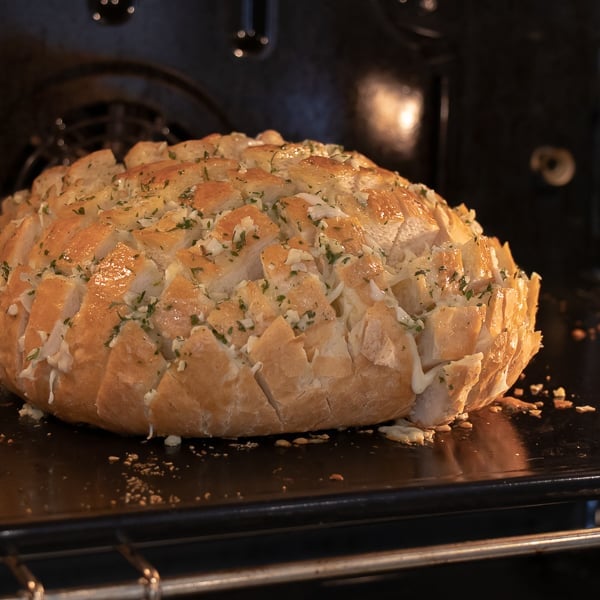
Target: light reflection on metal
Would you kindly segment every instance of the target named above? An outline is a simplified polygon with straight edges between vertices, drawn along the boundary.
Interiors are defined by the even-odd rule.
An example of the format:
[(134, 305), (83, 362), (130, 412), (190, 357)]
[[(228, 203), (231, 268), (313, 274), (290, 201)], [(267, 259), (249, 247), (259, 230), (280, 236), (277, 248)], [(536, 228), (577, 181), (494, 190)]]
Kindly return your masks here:
[(274, 6), (272, 0), (240, 0), (238, 9), (233, 11), (239, 13), (239, 25), (234, 34), (233, 53), (236, 58), (242, 58), (251, 56), (258, 57), (264, 56), (265, 52), (272, 46), (272, 39), (274, 23)]
[(129, 19), (135, 12), (134, 0), (87, 0), (92, 12), (92, 19), (96, 22), (108, 25), (115, 25), (123, 23)]
[(394, 79), (390, 75), (375, 73), (370, 73), (358, 85), (358, 110), (365, 120), (373, 140), (403, 155), (410, 156), (417, 142), (423, 110), (423, 96), (421, 91)]
[(421, 8), (428, 12), (432, 12), (436, 11), (438, 7), (438, 3), (437, 0), (421, 0), (420, 4)]

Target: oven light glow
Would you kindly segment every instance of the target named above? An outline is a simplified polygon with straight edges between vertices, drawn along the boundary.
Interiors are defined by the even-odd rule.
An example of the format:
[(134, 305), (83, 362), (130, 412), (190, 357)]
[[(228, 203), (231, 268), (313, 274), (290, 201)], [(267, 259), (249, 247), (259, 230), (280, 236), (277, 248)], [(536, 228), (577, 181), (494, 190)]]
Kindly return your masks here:
[(403, 154), (410, 154), (416, 144), (423, 108), (423, 97), (421, 92), (386, 75), (370, 74), (359, 83), (359, 110), (367, 124), (368, 130), (376, 141), (385, 145)]

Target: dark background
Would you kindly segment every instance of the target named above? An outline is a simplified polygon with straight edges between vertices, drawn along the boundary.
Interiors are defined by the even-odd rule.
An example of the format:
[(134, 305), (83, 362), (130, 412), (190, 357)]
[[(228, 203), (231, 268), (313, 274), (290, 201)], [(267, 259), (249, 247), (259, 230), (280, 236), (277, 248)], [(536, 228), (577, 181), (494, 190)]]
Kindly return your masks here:
[[(253, 135), (267, 128), (277, 129), (289, 140), (313, 138), (360, 150), (379, 163), (436, 189), (453, 204), (464, 202), (475, 210), (486, 232), (509, 241), (520, 266), (541, 273), (547, 286), (564, 285), (576, 279), (597, 282), (600, 263), (600, 127), (599, 123), (600, 3), (595, 0), (562, 1), (356, 0), (261, 1), (157, 0), (119, 1), (49, 0), (1, 3), (0, 9), (0, 194), (28, 185), (41, 168), (109, 144), (119, 156), (139, 138), (176, 140), (235, 129)], [(531, 169), (532, 154), (545, 146), (545, 171)], [(413, 108), (403, 130), (396, 127), (399, 111)], [(562, 179), (564, 154), (576, 170)]]

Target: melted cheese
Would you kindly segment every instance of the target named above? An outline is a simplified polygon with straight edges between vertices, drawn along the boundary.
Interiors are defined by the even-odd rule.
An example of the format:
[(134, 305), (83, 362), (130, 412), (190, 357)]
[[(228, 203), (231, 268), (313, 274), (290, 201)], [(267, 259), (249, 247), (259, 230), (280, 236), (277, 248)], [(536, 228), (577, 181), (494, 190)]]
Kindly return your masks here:
[(344, 288), (344, 284), (345, 283), (341, 282), (332, 290), (327, 295), (327, 299), (330, 304), (336, 300), (341, 294)]
[(153, 400), (156, 395), (157, 391), (156, 389), (151, 389), (151, 390), (145, 393), (143, 399), (144, 404), (147, 408), (151, 404)]
[(69, 349), (68, 343), (64, 339), (61, 340), (59, 350), (54, 354), (47, 357), (47, 361), (51, 366), (56, 367), (60, 372), (67, 373), (72, 369), (73, 359)]
[(378, 431), (385, 435), (390, 440), (406, 444), (423, 445), (427, 442), (433, 442), (434, 430), (426, 429), (422, 429), (416, 426), (404, 419), (399, 419), (392, 425), (379, 427)]
[(49, 391), (48, 404), (52, 404), (54, 400), (54, 392), (53, 388), (59, 373), (57, 369), (52, 369), (50, 373), (49, 380)]
[(413, 358), (413, 369), (411, 381), (411, 386), (414, 393), (419, 394), (423, 392), (432, 382), (436, 374), (436, 369), (432, 369), (426, 373), (424, 373), (416, 342), (413, 335), (407, 336), (408, 346)]
[(370, 296), (373, 301), (376, 302), (384, 300), (386, 296), (385, 292), (380, 289), (374, 281), (373, 279), (369, 279), (369, 286)]
[(308, 208), (307, 212), (311, 219), (315, 221), (318, 221), (325, 218), (329, 218), (348, 217), (347, 214), (337, 207), (330, 206), (326, 204), (317, 204)]

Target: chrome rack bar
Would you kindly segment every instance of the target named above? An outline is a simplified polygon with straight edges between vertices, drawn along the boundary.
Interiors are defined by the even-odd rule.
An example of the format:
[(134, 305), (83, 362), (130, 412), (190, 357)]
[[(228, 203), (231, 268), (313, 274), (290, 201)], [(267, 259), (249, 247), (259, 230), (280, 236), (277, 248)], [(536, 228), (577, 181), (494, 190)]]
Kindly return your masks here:
[(139, 553), (130, 545), (125, 543), (117, 546), (117, 550), (125, 557), (132, 566), (138, 570), (141, 575), (139, 582), (145, 589), (145, 593), (144, 600), (160, 600), (161, 597), (160, 576), (157, 570)]
[(17, 556), (9, 555), (4, 558), (5, 563), (19, 583), (23, 587), (27, 600), (42, 600), (44, 597), (44, 587), (37, 579), (26, 565)]
[(243, 569), (233, 569), (163, 581), (162, 589), (164, 597), (178, 595), (199, 594), (267, 585), (336, 578), (347, 578), (377, 574), (412, 568), (479, 560), (574, 550), (580, 550), (600, 547), (600, 528), (594, 528), (551, 533), (536, 534), (429, 546), (417, 548), (394, 550), (294, 562)]
[(203, 573), (199, 564), (196, 572), (183, 576), (160, 578), (156, 569), (127, 543), (114, 548), (134, 565), (143, 576), (136, 583), (108, 583), (99, 586), (47, 590), (36, 580), (22, 560), (13, 556), (3, 558), (24, 588), (17, 596), (0, 596), (0, 600), (106, 600), (156, 600), (169, 597), (179, 597), (279, 584), (380, 574), (406, 569), (474, 561), (566, 551), (580, 551), (600, 547), (600, 527), (443, 544), (412, 548), (382, 551), (286, 562), (239, 569), (235, 568)]

